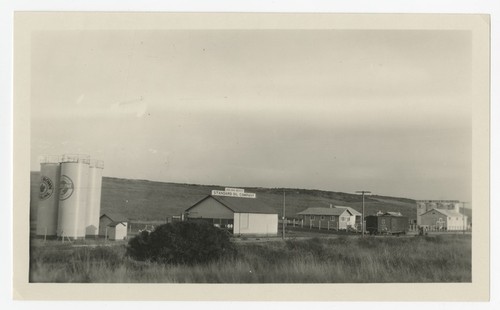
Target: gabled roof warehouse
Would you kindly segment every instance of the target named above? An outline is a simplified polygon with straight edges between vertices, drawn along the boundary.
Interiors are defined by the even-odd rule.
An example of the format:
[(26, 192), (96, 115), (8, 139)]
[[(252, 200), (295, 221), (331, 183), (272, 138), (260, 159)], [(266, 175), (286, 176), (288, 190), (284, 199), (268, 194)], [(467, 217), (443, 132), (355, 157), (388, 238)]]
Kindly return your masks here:
[(204, 198), (186, 210), (188, 211), (204, 201), (211, 198), (217, 201), (232, 211), (236, 213), (253, 213), (272, 214), (276, 214), (275, 210), (267, 206), (262, 204), (258, 199), (242, 198), (233, 197), (215, 196), (209, 195)]
[(423, 215), (424, 215), (433, 211), (438, 212), (446, 216), (451, 217), (460, 217), (460, 218), (464, 215), (460, 213), (452, 210), (436, 209), (432, 209), (422, 214)]
[(187, 219), (201, 219), (206, 220), (219, 227), (227, 229), (235, 234), (273, 235), (277, 235), (278, 215), (276, 211), (268, 206), (261, 203), (258, 199), (217, 196), (208, 195), (204, 198), (185, 210)]
[(453, 210), (448, 210), (434, 208), (420, 215), (420, 224), (422, 227), (442, 229), (451, 230), (462, 230), (467, 229), (468, 221), (468, 217), (460, 213)]

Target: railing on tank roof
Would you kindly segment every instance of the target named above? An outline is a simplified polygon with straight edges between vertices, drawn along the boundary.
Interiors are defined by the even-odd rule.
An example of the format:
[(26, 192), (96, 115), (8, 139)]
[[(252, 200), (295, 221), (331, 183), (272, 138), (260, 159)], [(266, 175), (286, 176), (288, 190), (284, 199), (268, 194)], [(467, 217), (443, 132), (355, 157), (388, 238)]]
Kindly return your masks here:
[(40, 164), (56, 164), (60, 163), (61, 159), (61, 156), (59, 155), (41, 155), (40, 157), (39, 155), (39, 160)]
[(104, 162), (102, 160), (98, 160), (92, 159), (94, 160), (90, 160), (90, 168), (96, 168), (103, 169), (104, 167)]
[(90, 162), (90, 157), (89, 155), (79, 154), (66, 154), (62, 156), (62, 158), (61, 162), (64, 163), (80, 163), (89, 164)]

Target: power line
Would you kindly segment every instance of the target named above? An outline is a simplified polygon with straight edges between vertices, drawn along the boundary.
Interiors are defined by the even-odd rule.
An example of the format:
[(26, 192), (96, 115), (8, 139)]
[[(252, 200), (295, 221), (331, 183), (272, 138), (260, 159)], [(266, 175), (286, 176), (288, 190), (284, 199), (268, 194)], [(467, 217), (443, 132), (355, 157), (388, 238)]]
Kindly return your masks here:
[(282, 225), (282, 237), (284, 241), (285, 238), (285, 191), (283, 188), (283, 208)]
[(463, 225), (463, 233), (464, 235), (466, 230), (467, 224), (465, 213), (465, 204), (469, 202), (467, 202), (463, 201), (462, 204), (462, 209)]

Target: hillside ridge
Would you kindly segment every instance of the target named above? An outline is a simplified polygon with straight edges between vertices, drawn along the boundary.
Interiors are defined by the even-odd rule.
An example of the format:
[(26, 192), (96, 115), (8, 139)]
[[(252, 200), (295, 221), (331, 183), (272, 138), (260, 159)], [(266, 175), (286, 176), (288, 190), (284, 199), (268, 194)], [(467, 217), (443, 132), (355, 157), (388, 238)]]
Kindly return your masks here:
[[(224, 185), (209, 185), (162, 182), (146, 180), (138, 180), (110, 177), (103, 177), (101, 201), (101, 213), (111, 212), (120, 214), (132, 220), (163, 220), (176, 215), (180, 215), (183, 211), (211, 193), (211, 190), (224, 188)], [(242, 187), (247, 191), (256, 193), (260, 202), (269, 206), (281, 215), (283, 206), (283, 190), (285, 191), (286, 207), (286, 216), (290, 218), (295, 217), (297, 213), (311, 207), (328, 207), (332, 205), (351, 207), (361, 212), (362, 206), (362, 197), (356, 194), (312, 189), (286, 188)], [(389, 211), (399, 212), (411, 219), (416, 219), (415, 200), (406, 198), (374, 195), (365, 196), (365, 213), (369, 215), (380, 211), (384, 212)], [(38, 186), (39, 172), (33, 171), (31, 175), (31, 218), (36, 217), (36, 208), (38, 201)]]

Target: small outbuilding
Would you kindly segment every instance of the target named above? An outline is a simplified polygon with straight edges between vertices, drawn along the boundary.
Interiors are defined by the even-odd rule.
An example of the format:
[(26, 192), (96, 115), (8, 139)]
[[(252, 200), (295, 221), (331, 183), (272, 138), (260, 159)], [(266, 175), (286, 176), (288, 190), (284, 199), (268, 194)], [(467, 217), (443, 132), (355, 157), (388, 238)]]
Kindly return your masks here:
[(185, 210), (185, 220), (205, 220), (220, 228), (226, 229), (236, 235), (253, 235), (268, 236), (277, 235), (278, 231), (278, 215), (276, 211), (266, 205), (256, 198), (245, 198), (235, 197), (215, 196), (209, 195), (204, 198)]
[(356, 229), (358, 223), (359, 225), (362, 214), (350, 207), (338, 206), (334, 206), (329, 208), (315, 207), (309, 208), (296, 214), (302, 216), (305, 225), (312, 227), (316, 227), (343, 230), (350, 228)]
[(434, 230), (445, 230), (449, 231), (460, 230), (464, 230), (467, 226), (467, 216), (452, 210), (436, 209), (432, 209), (420, 215), (420, 226), (427, 229)]
[(109, 240), (123, 240), (127, 238), (128, 222), (126, 218), (121, 215), (107, 213), (100, 215), (99, 226), (99, 236), (105, 238)]

